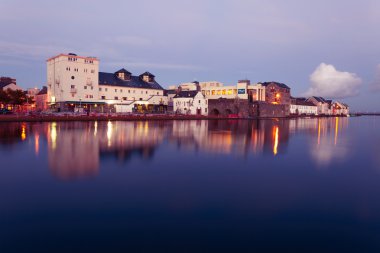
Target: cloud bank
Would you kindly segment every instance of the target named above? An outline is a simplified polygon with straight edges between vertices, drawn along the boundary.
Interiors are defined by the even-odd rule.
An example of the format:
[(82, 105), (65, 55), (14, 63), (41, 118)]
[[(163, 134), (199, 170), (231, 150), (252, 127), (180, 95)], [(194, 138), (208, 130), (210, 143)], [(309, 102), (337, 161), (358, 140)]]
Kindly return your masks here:
[(321, 63), (316, 69), (310, 76), (310, 82), (311, 86), (304, 96), (319, 96), (336, 99), (341, 98), (345, 98), (354, 96), (358, 95), (362, 80), (354, 73), (338, 71), (334, 66), (329, 64)]
[(378, 64), (376, 70), (375, 77), (374, 81), (370, 84), (370, 90), (373, 91), (379, 92), (380, 90), (380, 64)]

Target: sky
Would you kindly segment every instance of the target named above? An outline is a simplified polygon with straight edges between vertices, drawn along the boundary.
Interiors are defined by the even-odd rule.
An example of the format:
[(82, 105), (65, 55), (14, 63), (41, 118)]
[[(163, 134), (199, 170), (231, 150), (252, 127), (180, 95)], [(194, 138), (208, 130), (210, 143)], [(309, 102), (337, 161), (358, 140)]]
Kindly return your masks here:
[(149, 71), (156, 75), (157, 81), (164, 87), (190, 81), (219, 81), (231, 86), (241, 79), (250, 79), (253, 83), (265, 81), (276, 81), (284, 83), (291, 87), (291, 95), (296, 96), (316, 95), (344, 101), (350, 105), (353, 111), (380, 111), (380, 1), (376, 0), (243, 0), (153, 0), (125, 1), (69, 0), (62, 1), (48, 0), (0, 0), (0, 76), (10, 76), (17, 79), (17, 83), (22, 87), (40, 87), (46, 84), (46, 58), (63, 53), (75, 53), (82, 56), (97, 56), (100, 60), (100, 71), (114, 72), (123, 67), (136, 75)]

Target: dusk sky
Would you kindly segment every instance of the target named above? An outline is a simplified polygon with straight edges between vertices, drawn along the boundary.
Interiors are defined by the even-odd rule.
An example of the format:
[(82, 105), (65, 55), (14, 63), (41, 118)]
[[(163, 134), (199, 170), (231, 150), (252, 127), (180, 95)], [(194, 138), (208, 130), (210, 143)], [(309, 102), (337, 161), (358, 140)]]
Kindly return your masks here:
[(0, 76), (8, 76), (16, 78), (19, 85), (25, 88), (46, 85), (46, 59), (57, 54), (71, 52), (85, 56), (97, 56), (100, 60), (100, 71), (113, 72), (123, 67), (137, 75), (147, 70), (156, 75), (157, 80), (163, 87), (189, 81), (220, 81), (227, 85), (235, 84), (239, 79), (249, 79), (253, 82), (276, 81), (285, 83), (291, 87), (292, 96), (319, 95), (329, 98), (338, 98), (350, 104), (353, 111), (380, 111), (380, 0), (329, 0), (310, 1), (300, 0), (239, 0), (223, 1), (199, 0), (183, 1), (177, 0), (101, 1), (79, 0), (53, 1), (0, 0)]

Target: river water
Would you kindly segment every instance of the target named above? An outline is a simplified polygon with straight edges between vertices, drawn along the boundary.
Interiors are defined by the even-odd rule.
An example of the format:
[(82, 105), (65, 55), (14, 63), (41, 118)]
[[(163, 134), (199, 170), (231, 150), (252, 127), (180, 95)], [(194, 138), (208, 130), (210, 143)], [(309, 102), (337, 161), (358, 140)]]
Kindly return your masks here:
[(342, 118), (274, 120), (250, 121), (246, 120), (192, 121), (91, 122), (0, 123), (0, 253), (15, 252), (380, 252), (380, 117)]

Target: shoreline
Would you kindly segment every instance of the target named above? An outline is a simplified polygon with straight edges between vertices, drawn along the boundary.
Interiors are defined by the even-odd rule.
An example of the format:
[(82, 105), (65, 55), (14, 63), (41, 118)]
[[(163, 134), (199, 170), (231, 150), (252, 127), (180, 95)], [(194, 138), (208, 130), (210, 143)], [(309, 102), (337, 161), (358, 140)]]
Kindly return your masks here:
[(0, 122), (53, 122), (76, 121), (133, 121), (166, 120), (254, 120), (277, 119), (286, 119), (309, 118), (320, 118), (343, 117), (347, 116), (332, 116), (328, 115), (314, 116), (304, 116), (306, 115), (298, 116), (292, 115), (284, 117), (263, 117), (247, 118), (229, 117), (211, 116), (189, 115), (110, 115), (76, 115), (66, 115), (61, 115), (0, 115)]

